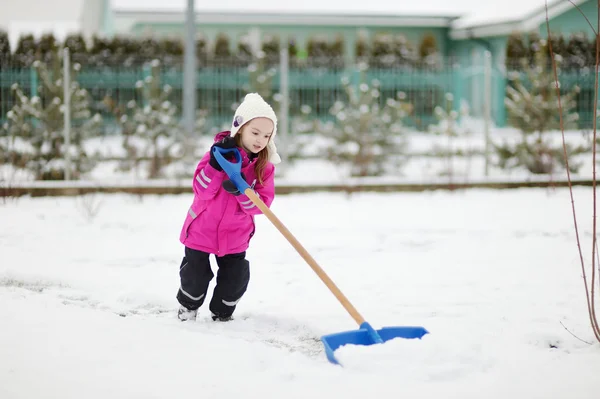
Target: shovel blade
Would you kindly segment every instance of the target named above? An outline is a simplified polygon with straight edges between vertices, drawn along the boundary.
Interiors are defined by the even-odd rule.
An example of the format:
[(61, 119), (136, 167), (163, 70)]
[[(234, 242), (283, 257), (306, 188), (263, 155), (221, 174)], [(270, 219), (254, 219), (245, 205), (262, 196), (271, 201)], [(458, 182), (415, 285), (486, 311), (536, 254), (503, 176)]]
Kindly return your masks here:
[(354, 345), (371, 345), (388, 341), (395, 338), (413, 339), (422, 337), (429, 332), (424, 327), (408, 326), (384, 327), (376, 331), (366, 322), (361, 325), (359, 329), (326, 335), (321, 337), (321, 341), (323, 342), (327, 358), (332, 364), (339, 364), (334, 355), (335, 350), (342, 346), (349, 344)]

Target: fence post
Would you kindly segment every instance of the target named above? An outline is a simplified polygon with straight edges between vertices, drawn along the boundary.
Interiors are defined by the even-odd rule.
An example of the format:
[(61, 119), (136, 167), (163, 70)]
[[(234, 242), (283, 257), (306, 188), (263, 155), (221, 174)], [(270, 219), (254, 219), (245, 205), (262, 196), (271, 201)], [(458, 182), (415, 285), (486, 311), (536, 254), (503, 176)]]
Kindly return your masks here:
[(183, 89), (183, 117), (186, 136), (190, 138), (194, 136), (195, 124), (196, 98), (196, 70), (195, 17), (194, 0), (187, 0), (185, 31), (186, 31), (185, 38)]
[(287, 160), (289, 144), (289, 61), (288, 46), (282, 46), (280, 50), (280, 89), (281, 93), (280, 124), (279, 122), (281, 136), (283, 140), (281, 146), (283, 151), (280, 151), (282, 156), (282, 160)]
[(64, 142), (65, 180), (70, 180), (71, 175), (70, 171), (71, 167), (70, 150), (70, 138), (71, 112), (70, 69), (70, 59), (69, 48), (65, 47), (63, 50), (63, 79), (64, 101), (63, 105), (64, 109), (63, 113), (64, 117)]
[(492, 63), (491, 54), (489, 51), (485, 51), (484, 56), (484, 97), (483, 101), (484, 121), (485, 147), (485, 176), (489, 177), (490, 137), (491, 111), (492, 93)]

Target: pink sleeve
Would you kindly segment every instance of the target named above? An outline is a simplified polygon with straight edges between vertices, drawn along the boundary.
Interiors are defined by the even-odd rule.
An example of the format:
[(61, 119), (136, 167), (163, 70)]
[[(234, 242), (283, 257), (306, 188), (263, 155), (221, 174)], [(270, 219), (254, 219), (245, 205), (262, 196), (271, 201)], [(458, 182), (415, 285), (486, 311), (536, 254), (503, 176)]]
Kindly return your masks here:
[[(256, 183), (254, 190), (260, 199), (265, 203), (267, 207), (270, 207), (274, 199), (275, 193), (274, 180), (275, 170), (273, 165), (269, 164), (265, 170), (265, 173), (263, 177), (263, 184)], [(249, 197), (242, 192), (240, 195), (236, 197), (242, 210), (247, 214), (252, 215), (258, 215), (262, 213), (259, 208), (255, 205)]]
[(209, 164), (210, 152), (207, 152), (200, 161), (194, 174), (193, 187), (194, 192), (197, 197), (203, 200), (208, 200), (213, 198), (221, 187), (222, 182), (225, 176), (225, 173), (214, 168)]

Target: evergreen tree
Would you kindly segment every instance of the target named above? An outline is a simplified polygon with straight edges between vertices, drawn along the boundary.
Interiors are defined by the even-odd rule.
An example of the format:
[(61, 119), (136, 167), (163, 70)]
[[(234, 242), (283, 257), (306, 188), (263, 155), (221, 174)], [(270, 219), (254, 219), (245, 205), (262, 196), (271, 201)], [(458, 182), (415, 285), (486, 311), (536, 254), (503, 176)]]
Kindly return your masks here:
[[(445, 105), (435, 106), (434, 113), (438, 122), (434, 125), (429, 126), (429, 130), (433, 133), (440, 136), (445, 136), (445, 141), (440, 140), (435, 144), (433, 152), (437, 155), (446, 158), (445, 170), (440, 173), (452, 177), (455, 173), (455, 168), (453, 164), (454, 153), (458, 152), (455, 148), (455, 138), (467, 136), (470, 132), (466, 126), (462, 124), (461, 118), (465, 118), (469, 116), (469, 112), (467, 104), (463, 101), (458, 111), (456, 108), (453, 93), (446, 93), (445, 98)], [(470, 154), (465, 154), (469, 156), (468, 160), (470, 166)], [(468, 173), (467, 169), (464, 174)]]
[(273, 82), (276, 72), (276, 68), (269, 65), (267, 58), (265, 53), (261, 51), (257, 54), (252, 63), (248, 66), (249, 78), (248, 84), (244, 86), (246, 93), (255, 92), (259, 93), (267, 102), (271, 103), (273, 99)]
[(199, 67), (204, 67), (207, 65), (208, 61), (208, 52), (207, 43), (205, 37), (201, 36), (196, 39), (196, 55), (198, 66)]
[(130, 170), (137, 167), (143, 159), (150, 159), (149, 166), (147, 173), (148, 178), (157, 178), (163, 175), (165, 167), (173, 161), (183, 137), (183, 132), (177, 115), (178, 111), (175, 105), (168, 100), (172, 92), (172, 86), (161, 84), (160, 75), (161, 63), (155, 59), (151, 64), (150, 75), (143, 81), (137, 81), (136, 86), (138, 97), (142, 99), (140, 103), (133, 100), (127, 104), (127, 113), (119, 117), (119, 123), (122, 130), (123, 140), (123, 146), (129, 158), (120, 165), (121, 170)]
[(399, 169), (403, 162), (402, 156), (405, 152), (406, 139), (403, 135), (404, 131), (403, 119), (409, 115), (412, 110), (412, 106), (406, 102), (404, 93), (398, 93), (398, 97), (385, 99), (384, 106), (380, 105), (380, 95), (379, 82), (375, 80), (368, 82), (366, 76), (366, 70), (361, 70), (359, 84), (353, 84), (345, 77), (342, 82), (343, 88), (343, 98), (335, 102), (330, 111), (336, 121), (317, 125), (318, 132), (322, 133), (333, 139), (334, 144), (328, 149), (329, 159), (334, 162), (351, 164), (351, 176), (377, 176), (386, 172), (385, 167), (390, 164)]
[(391, 68), (395, 64), (396, 58), (396, 48), (393, 36), (390, 34), (377, 34), (373, 39), (371, 55), (369, 65), (374, 68)]
[(522, 64), (523, 60), (528, 59), (529, 55), (529, 50), (524, 39), (522, 34), (518, 32), (513, 32), (515, 33), (510, 34), (508, 38), (506, 50), (506, 65), (508, 70), (514, 70), (520, 68)]
[(88, 64), (89, 60), (89, 56), (87, 46), (85, 40), (81, 34), (70, 34), (65, 38), (64, 47), (69, 47), (70, 58), (72, 63), (78, 63), (84, 67)]
[(393, 37), (395, 60), (394, 58), (393, 67), (396, 68), (403, 68), (415, 66), (418, 62), (419, 55), (417, 51), (410, 42), (404, 35), (400, 34)]
[(106, 43), (108, 51), (106, 53), (108, 63), (114, 67), (121, 66), (129, 68), (139, 66), (143, 64), (143, 61), (140, 54), (142, 46), (140, 40), (134, 37), (116, 35), (110, 42)]
[(64, 115), (65, 111), (63, 81), (63, 71), (59, 63), (49, 66), (40, 61), (35, 61), (33, 65), (40, 81), (39, 96), (29, 98), (16, 83), (12, 88), (17, 102), (7, 114), (7, 122), (4, 126), (5, 133), (13, 141), (21, 139), (29, 143), (31, 148), (23, 148), (18, 145), (11, 156), (14, 167), (28, 169), (37, 180), (51, 180), (64, 179), (65, 173), (64, 157), (67, 150), (72, 160), (70, 175), (74, 178), (79, 178), (82, 174), (90, 171), (94, 165), (92, 160), (88, 158), (83, 145), (85, 139), (100, 134), (101, 118), (98, 114), (92, 116), (90, 109), (91, 100), (87, 91), (81, 87), (77, 81), (77, 75), (80, 69), (80, 64), (72, 64), (70, 92), (71, 127), (70, 132), (70, 148), (65, 148), (64, 137)]
[(590, 48), (588, 39), (587, 39), (586, 35), (581, 33), (582, 34), (573, 34), (570, 38), (566, 49), (566, 53), (564, 63), (565, 70), (578, 71), (585, 67), (592, 67), (595, 63), (595, 58), (593, 64), (588, 64), (590, 58), (589, 53)]
[(358, 36), (355, 46), (356, 59), (357, 63), (366, 63), (368, 64), (370, 56), (370, 50), (369, 45), (367, 41), (363, 36)]
[(591, 68), (595, 67), (596, 61), (596, 51), (597, 47), (596, 42), (596, 37), (594, 34), (590, 39), (588, 43), (587, 56), (587, 60), (586, 64)]
[[(507, 87), (507, 93), (505, 103), (508, 112), (509, 122), (520, 130), (522, 134), (521, 141), (515, 145), (505, 143), (496, 147), (500, 160), (499, 164), (502, 168), (524, 166), (531, 172), (537, 174), (552, 173), (559, 166), (564, 166), (563, 147), (552, 143), (543, 135), (552, 130), (560, 129), (560, 123), (558, 109), (558, 97), (556, 92), (554, 76), (552, 70), (546, 68), (546, 53), (538, 52), (536, 56), (534, 66), (522, 65), (526, 80), (522, 79), (520, 74), (511, 77), (512, 85)], [(576, 106), (575, 98), (580, 89), (576, 87), (568, 93), (561, 94), (564, 128), (568, 129), (575, 126), (579, 116), (574, 110)], [(582, 152), (584, 148), (568, 148), (568, 154), (573, 155)], [(576, 172), (578, 166), (570, 162), (571, 171)]]
[(58, 52), (59, 47), (55, 38), (51, 32), (46, 34), (42, 35), (40, 39), (37, 43), (37, 48), (36, 59), (41, 61), (47, 64), (51, 64), (55, 62), (59, 61)]
[(329, 68), (333, 70), (341, 70), (344, 66), (344, 49), (345, 45), (343, 36), (337, 35), (333, 42), (331, 43), (329, 51), (330, 57)]
[(289, 66), (292, 67), (297, 67), (301, 64), (298, 59), (298, 54), (299, 52), (298, 47), (296, 41), (292, 38), (290, 38), (288, 42), (288, 46)]
[(12, 65), (12, 57), (9, 39), (7, 32), (3, 30), (0, 30), (0, 70), (5, 69), (9, 69)]
[(541, 52), (545, 56), (546, 54), (545, 41), (543, 40), (538, 32), (530, 32), (527, 36), (529, 65), (532, 67), (536, 66), (538, 61), (538, 56)]
[(437, 46), (437, 42), (435, 36), (432, 34), (426, 34), (423, 38), (420, 44), (419, 49), (419, 56), (421, 65), (425, 67), (431, 68), (435, 67), (440, 66), (439, 57), (439, 52)]
[(17, 48), (15, 49), (14, 56), (15, 63), (17, 68), (27, 68), (31, 66), (35, 60), (36, 54), (36, 43), (34, 38), (32, 34), (21, 35), (17, 44)]
[[(164, 46), (163, 48), (164, 43), (160, 41), (153, 37), (145, 37), (140, 40), (139, 45), (139, 60), (141, 64), (143, 64), (164, 57), (165, 51)], [(165, 64), (161, 61), (161, 65)]]
[(228, 66), (230, 61), (231, 56), (230, 45), (230, 40), (228, 36), (223, 33), (219, 33), (216, 39), (214, 51), (214, 59), (215, 65), (220, 66)]
[(247, 67), (252, 61), (254, 57), (252, 48), (248, 36), (244, 36), (239, 39), (236, 57), (237, 66)]
[(323, 67), (327, 67), (331, 59), (330, 48), (327, 38), (323, 36), (315, 36), (308, 41), (307, 48), (307, 63), (309, 67), (313, 67), (318, 68)]
[[(164, 38), (160, 44), (159, 47), (163, 49), (164, 53), (162, 55), (162, 62), (168, 67), (178, 65), (182, 65), (183, 61), (184, 51), (184, 45), (183, 41), (179, 38)], [(159, 57), (157, 53), (154, 58)]]
[(264, 57), (265, 61), (269, 67), (271, 67), (279, 64), (280, 56), (279, 52), (280, 50), (280, 40), (278, 36), (270, 35), (266, 35), (263, 40), (262, 47), (262, 52), (264, 53)]
[(552, 47), (552, 51), (554, 55), (555, 59), (560, 57), (561, 63), (564, 59), (566, 52), (567, 44), (563, 35), (551, 33), (550, 38), (547, 45), (548, 60), (547, 67), (552, 69), (552, 58), (550, 52), (550, 44)]
[(111, 49), (110, 40), (106, 38), (95, 35), (92, 38), (92, 45), (88, 55), (90, 55), (89, 62), (90, 67), (94, 68), (98, 68), (109, 67), (114, 64), (113, 55)]

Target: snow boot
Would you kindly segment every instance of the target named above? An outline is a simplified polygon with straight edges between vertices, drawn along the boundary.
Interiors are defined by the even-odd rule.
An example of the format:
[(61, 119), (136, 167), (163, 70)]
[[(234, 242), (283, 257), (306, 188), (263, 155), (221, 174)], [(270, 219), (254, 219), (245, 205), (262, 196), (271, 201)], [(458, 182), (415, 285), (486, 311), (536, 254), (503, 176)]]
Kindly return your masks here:
[(212, 314), (212, 320), (214, 321), (218, 321), (225, 322), (233, 320), (233, 319), (232, 315), (226, 316), (220, 316), (213, 313)]
[(197, 314), (197, 310), (192, 310), (188, 309), (182, 305), (181, 304), (177, 315), (179, 320), (184, 321), (195, 321), (196, 319)]

